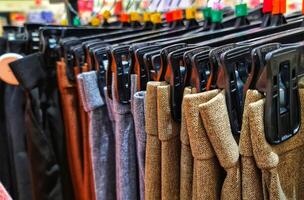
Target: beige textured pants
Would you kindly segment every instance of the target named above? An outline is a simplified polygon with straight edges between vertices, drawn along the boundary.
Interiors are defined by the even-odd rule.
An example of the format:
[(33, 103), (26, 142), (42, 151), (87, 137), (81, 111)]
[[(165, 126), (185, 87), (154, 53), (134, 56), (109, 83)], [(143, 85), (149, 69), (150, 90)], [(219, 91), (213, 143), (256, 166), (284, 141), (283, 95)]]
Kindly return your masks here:
[(248, 90), (246, 96), (244, 107), (244, 110), (242, 122), (242, 126), (239, 144), (241, 159), (242, 168), (241, 172), (242, 176), (242, 199), (247, 200), (251, 200), (253, 199), (258, 200), (262, 200), (263, 198), (261, 172), (258, 168), (254, 159), (252, 147), (251, 136), (251, 132), (249, 126), (249, 104), (256, 102), (262, 98), (262, 94), (255, 90)]
[[(270, 145), (266, 140), (264, 130), (264, 110), (265, 98), (249, 105), (249, 113), (252, 147), (257, 166), (262, 170), (262, 178), (264, 199), (304, 199), (304, 150), (304, 107), (301, 105), (301, 119), (300, 130), (295, 136), (280, 144), (276, 145)], [(303, 105), (304, 100), (304, 89), (300, 88), (299, 90), (300, 100)]]
[[(180, 133), (181, 147), (181, 151), (180, 172), (180, 199), (183, 200), (187, 200), (192, 198), (193, 167), (193, 158), (191, 150), (188, 132), (186, 121), (186, 113), (185, 115), (186, 110), (185, 105), (183, 100), (182, 107), (181, 129)], [(184, 96), (196, 92), (190, 87), (186, 87), (184, 91)]]
[(203, 103), (199, 106), (201, 117), (203, 121), (204, 126), (210, 142), (222, 167), (226, 170), (226, 175), (221, 191), (221, 199), (225, 200), (236, 199), (241, 199), (241, 174), (240, 167), (239, 150), (238, 145), (231, 131), (228, 113), (225, 98), (225, 91), (222, 91), (214, 97)]
[(157, 130), (158, 125), (157, 118), (157, 87), (164, 84), (163, 82), (148, 82), (147, 86), (146, 99), (145, 112), (146, 110), (145, 117), (145, 127), (147, 135), (146, 144), (145, 177), (145, 200), (157, 200), (161, 199), (161, 143), (158, 137), (158, 128)]
[(208, 138), (205, 128), (201, 119), (199, 109), (199, 105), (210, 100), (218, 94), (218, 89), (213, 91), (205, 92), (203, 93), (186, 95), (184, 98), (184, 111), (186, 119), (186, 123), (189, 136), (191, 149), (194, 160), (193, 182), (193, 186), (192, 199), (208, 199), (208, 200), (220, 198), (220, 191), (224, 175), (214, 151), (212, 146)]
[(180, 142), (180, 124), (172, 119), (171, 109), (170, 104), (170, 85), (166, 85), (164, 86), (158, 86), (157, 91), (157, 107), (158, 129), (158, 135), (161, 142), (161, 200), (176, 200), (180, 198)]

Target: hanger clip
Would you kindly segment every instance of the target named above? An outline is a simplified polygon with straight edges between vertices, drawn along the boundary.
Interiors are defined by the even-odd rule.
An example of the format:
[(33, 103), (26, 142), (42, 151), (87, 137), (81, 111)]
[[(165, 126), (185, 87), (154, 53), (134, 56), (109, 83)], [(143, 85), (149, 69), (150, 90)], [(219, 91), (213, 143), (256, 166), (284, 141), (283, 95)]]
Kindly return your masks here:
[(225, 87), (227, 107), (232, 131), (233, 134), (238, 135), (240, 134), (241, 128), (243, 111), (244, 101), (245, 97), (244, 86), (247, 80), (250, 68), (252, 64), (251, 57), (251, 53), (252, 47), (242, 46), (243, 47), (238, 47), (225, 52), (221, 56), (223, 67), (225, 74)]
[(300, 61), (301, 49), (298, 47), (287, 47), (272, 52), (266, 55), (267, 69), (267, 87), (266, 92), (265, 115), (264, 117), (266, 138), (270, 144), (278, 144), (283, 142), (294, 136), (298, 132), (300, 125), (300, 112), (301, 108), (298, 89), (298, 77), (300, 68), (304, 65)]

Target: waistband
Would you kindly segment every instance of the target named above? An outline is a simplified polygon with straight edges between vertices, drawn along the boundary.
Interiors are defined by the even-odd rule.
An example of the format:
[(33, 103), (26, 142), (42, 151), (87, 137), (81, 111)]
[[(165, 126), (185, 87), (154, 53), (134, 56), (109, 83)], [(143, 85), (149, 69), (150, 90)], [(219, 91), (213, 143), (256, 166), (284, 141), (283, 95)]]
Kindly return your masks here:
[(46, 77), (46, 75), (43, 69), (44, 61), (41, 53), (34, 53), (23, 58), (10, 63), (9, 65), (15, 75), (21, 86), (27, 90), (30, 90), (38, 86)]

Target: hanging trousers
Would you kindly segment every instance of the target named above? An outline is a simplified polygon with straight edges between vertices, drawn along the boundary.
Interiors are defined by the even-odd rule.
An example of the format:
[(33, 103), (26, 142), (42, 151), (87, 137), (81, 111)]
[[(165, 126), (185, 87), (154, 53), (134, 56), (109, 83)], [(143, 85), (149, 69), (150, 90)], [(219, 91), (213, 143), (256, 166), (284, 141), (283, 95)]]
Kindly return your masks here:
[(185, 95), (184, 100), (184, 108), (186, 116), (186, 123), (189, 136), (191, 151), (194, 158), (193, 169), (193, 178), (192, 195), (192, 199), (220, 199), (221, 195), (220, 194), (221, 188), (223, 181), (224, 175), (223, 170), (220, 166), (219, 162), (216, 156), (213, 148), (209, 140), (199, 112), (199, 104), (206, 102), (218, 94), (217, 90), (202, 93)]
[(12, 154), (12, 146), (9, 141), (10, 141), (10, 134), (7, 129), (6, 126), (7, 121), (5, 112), (6, 106), (5, 107), (6, 103), (5, 97), (6, 98), (5, 92), (7, 84), (1, 81), (0, 82), (0, 93), (3, 95), (0, 95), (0, 158), (2, 162), (0, 166), (0, 179), (3, 185), (8, 192), (15, 198), (16, 198), (16, 192), (14, 188), (17, 188), (16, 184), (14, 172), (12, 168), (14, 168), (13, 156), (11, 156)]
[[(304, 141), (303, 120), (301, 122), (299, 131), (296, 135), (280, 144), (274, 145), (269, 144), (266, 139), (264, 130), (264, 112), (265, 100), (264, 98), (256, 102), (250, 104), (248, 112), (249, 113), (251, 137), (253, 152), (257, 165), (262, 172), (262, 180), (264, 199), (304, 199), (304, 164), (303, 166), (304, 159), (303, 155), (304, 151)], [(304, 103), (304, 90), (302, 84), (299, 88), (300, 103), (301, 101), (300, 115), (302, 120), (304, 116), (303, 101)]]
[[(181, 129), (180, 133), (181, 149), (180, 174), (180, 198), (181, 200), (185, 200), (192, 199), (193, 173), (193, 158), (191, 150), (188, 132), (186, 121), (186, 113), (185, 115), (186, 110), (184, 101), (183, 100), (182, 107)], [(185, 96), (192, 93), (195, 93), (194, 88), (189, 87), (185, 87), (183, 95)]]
[(67, 174), (63, 165), (62, 162), (64, 155), (63, 144), (64, 140), (63, 135), (63, 129), (61, 117), (61, 113), (59, 106), (55, 73), (54, 72), (54, 68), (42, 68), (41, 60), (37, 58), (38, 54), (34, 54), (22, 59), (14, 62), (10, 64), (13, 71), (20, 84), (26, 91), (25, 116), (26, 132), (27, 146), (30, 160), (30, 164), (33, 186), (33, 195), (34, 199), (64, 199), (66, 188), (71, 185), (65, 183), (65, 174)]
[(67, 143), (67, 149), (69, 166), (71, 175), (74, 192), (75, 199), (83, 200), (87, 198), (87, 194), (85, 194), (83, 182), (84, 177), (83, 176), (83, 141), (81, 133), (79, 114), (77, 109), (78, 107), (76, 85), (67, 78), (66, 73), (66, 66), (63, 60), (57, 63), (57, 73), (58, 85), (61, 97), (61, 103), (63, 111), (63, 116), (65, 127), (65, 135)]
[(258, 168), (254, 158), (252, 146), (251, 136), (252, 132), (249, 127), (249, 105), (261, 99), (262, 98), (262, 94), (255, 90), (248, 90), (246, 94), (243, 117), (242, 122), (242, 126), (239, 145), (241, 160), (242, 172), (241, 170), (242, 176), (242, 199), (250, 199), (263, 200), (262, 182), (261, 175), (261, 170)]
[[(124, 104), (120, 103), (115, 95), (115, 82), (113, 80), (112, 86), (113, 110), (115, 122), (115, 130), (116, 164), (116, 182), (117, 200), (135, 200), (139, 198), (138, 186), (137, 165), (136, 146), (134, 124), (130, 104)], [(112, 79), (114, 80), (114, 74)]]
[(133, 74), (131, 76), (131, 84), (132, 82), (131, 91), (131, 108), (134, 120), (135, 131), (136, 147), (137, 158), (138, 168), (139, 188), (140, 200), (144, 200), (145, 198), (144, 194), (145, 188), (145, 184), (144, 180), (145, 174), (145, 163), (146, 145), (146, 141), (145, 120), (145, 97), (146, 93), (145, 91), (141, 91), (137, 92), (137, 75)]
[(158, 135), (161, 142), (161, 200), (170, 200), (179, 199), (180, 193), (180, 145), (180, 124), (173, 120), (171, 112), (170, 101), (170, 85), (163, 86), (158, 86), (157, 91), (157, 106), (158, 128)]
[(158, 133), (157, 108), (157, 87), (166, 83), (162, 82), (158, 82), (150, 81), (147, 85), (146, 97), (145, 114), (145, 121), (147, 137), (146, 143), (145, 176), (145, 199), (150, 200), (161, 199), (161, 143), (158, 137)]
[(210, 142), (220, 163), (221, 166), (225, 169), (226, 173), (225, 179), (221, 189), (221, 199), (241, 199), (241, 173), (238, 144), (232, 133), (230, 125), (226, 102), (225, 97), (225, 91), (223, 90), (210, 100), (199, 105), (199, 107), (204, 126)]
[[(95, 187), (92, 162), (92, 157), (90, 147), (89, 134), (89, 130), (88, 126), (89, 122), (89, 117), (83, 106), (81, 95), (84, 94), (83, 87), (79, 86), (79, 82), (76, 82), (77, 93), (78, 107), (78, 111), (81, 123), (81, 129), (83, 144), (83, 175), (83, 183), (86, 188), (85, 189), (85, 193), (89, 195), (88, 197), (93, 200), (97, 199), (96, 198)], [(74, 67), (74, 75), (77, 80), (76, 76), (82, 72), (88, 72), (89, 68), (87, 64), (83, 65), (85, 66), (78, 66)]]
[(8, 138), (7, 142), (10, 152), (11, 161), (10, 163), (12, 174), (14, 174), (14, 181), (13, 179), (14, 187), (14, 191), (15, 191), (12, 195), (15, 199), (24, 200), (32, 199), (32, 183), (30, 173), (30, 169), (29, 156), (27, 151), (26, 142), (26, 134), (24, 117), (25, 105), (26, 98), (25, 97), (25, 91), (21, 87), (6, 84), (4, 93), (5, 101), (5, 114), (6, 130)]
[(113, 130), (108, 115), (107, 108), (100, 94), (100, 93), (97, 81), (97, 76), (95, 71), (91, 71), (93, 72), (88, 72), (78, 75), (78, 83), (81, 94), (83, 106), (86, 112), (88, 112), (89, 118), (89, 140), (92, 159), (96, 195), (96, 199), (108, 199), (106, 200), (116, 199), (115, 174), (115, 143)]
[[(0, 102), (1, 106), (0, 107), (0, 149), (1, 147), (0, 155), (2, 163), (0, 169), (0, 179), (8, 191), (14, 199), (32, 199), (31, 181), (29, 163), (28, 155), (26, 150), (25, 129), (24, 115), (25, 91), (19, 86), (11, 85), (1, 81), (0, 84), (0, 91), (1, 95)], [(20, 42), (9, 41), (9, 52), (14, 53), (23, 53), (24, 47), (25, 46), (23, 42), (19, 43)], [(0, 49), (0, 55), (5, 53), (6, 49), (6, 40), (0, 39), (1, 46)]]

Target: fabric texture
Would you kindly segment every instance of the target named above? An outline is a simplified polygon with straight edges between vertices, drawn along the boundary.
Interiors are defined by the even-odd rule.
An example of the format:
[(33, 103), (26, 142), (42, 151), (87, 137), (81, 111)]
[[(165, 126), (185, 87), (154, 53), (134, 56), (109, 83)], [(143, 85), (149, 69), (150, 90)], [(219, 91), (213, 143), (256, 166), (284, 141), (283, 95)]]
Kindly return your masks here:
[[(90, 147), (90, 139), (88, 125), (88, 114), (86, 113), (82, 103), (81, 104), (82, 99), (81, 95), (85, 94), (84, 93), (81, 86), (79, 86), (79, 82), (75, 83), (77, 90), (77, 96), (76, 96), (78, 103), (78, 108), (77, 106), (80, 121), (81, 123), (80, 125), (81, 129), (83, 145), (83, 181), (85, 194), (88, 194), (87, 198), (94, 200), (96, 199), (96, 193), (95, 193), (93, 169), (92, 162), (92, 157)], [(88, 65), (86, 64), (83, 66), (78, 66), (74, 67), (74, 74), (76, 78), (79, 72), (87, 72), (88, 70)]]
[(242, 176), (242, 199), (252, 199), (263, 200), (263, 192), (262, 185), (261, 172), (258, 168), (255, 161), (252, 148), (251, 135), (251, 131), (249, 127), (249, 104), (253, 103), (261, 99), (262, 95), (258, 91), (254, 90), (248, 90), (246, 94), (246, 98), (245, 100), (243, 117), (242, 122), (242, 127), (240, 137), (239, 146), (241, 159), (242, 171), (241, 170)]
[[(253, 151), (255, 160), (262, 173), (263, 191), (264, 199), (304, 199), (304, 179), (302, 178), (304, 174), (304, 164), (303, 166), (304, 159), (303, 155), (304, 151), (304, 136), (303, 127), (304, 123), (301, 119), (300, 129), (296, 135), (284, 142), (276, 145), (272, 145), (268, 143), (265, 137), (264, 126), (264, 110), (265, 98), (249, 105), (249, 113), (251, 137)], [(301, 105), (303, 104), (304, 100), (304, 89), (299, 87), (299, 93)], [(304, 109), (302, 105), (300, 111), (302, 120), (304, 116)]]
[(225, 92), (224, 90), (213, 98), (206, 102), (199, 105), (201, 115), (209, 140), (213, 147), (221, 166), (226, 170), (226, 176), (222, 188), (221, 195), (221, 199), (241, 199), (241, 174), (239, 154), (239, 150), (238, 145), (231, 131), (228, 112), (225, 97)]
[[(7, 84), (0, 80), (0, 93), (3, 95), (0, 95), (0, 158), (1, 162), (0, 169), (0, 179), (2, 183), (6, 190), (10, 193), (13, 198), (18, 198), (17, 172), (15, 170), (14, 162), (15, 156), (13, 155), (15, 150), (15, 146), (12, 138), (17, 132), (12, 132), (13, 134), (10, 133), (10, 127), (6, 127), (8, 123), (12, 124), (15, 122), (11, 118), (15, 117), (14, 114), (14, 112), (10, 112), (8, 117), (6, 112), (11, 104), (11, 96), (13, 96), (13, 91), (7, 90)], [(13, 124), (15, 125), (11, 127), (22, 128), (24, 136), (25, 135), (24, 130), (24, 115), (15, 116), (18, 119), (23, 120), (23, 127)], [(19, 110), (20, 103), (24, 101), (24, 96), (15, 107), (17, 113)], [(20, 152), (25, 151), (25, 148), (23, 151), (21, 144), (19, 149), (17, 145), (17, 147)], [(28, 176), (30, 180), (29, 172), (24, 177)], [(13, 101), (12, 105), (17, 102)], [(8, 95), (7, 92), (8, 91)]]
[(77, 91), (76, 84), (69, 81), (66, 75), (66, 67), (65, 62), (61, 61), (57, 63), (57, 75), (58, 85), (61, 97), (61, 103), (63, 111), (63, 116), (66, 132), (65, 130), (67, 145), (67, 151), (70, 170), (72, 182), (73, 185), (75, 198), (81, 200), (86, 198), (86, 194), (84, 190), (83, 179), (83, 142), (80, 124), (81, 122), (79, 118), (78, 107)]
[(107, 113), (107, 108), (101, 97), (99, 89), (97, 83), (97, 77), (96, 72), (88, 72), (80, 74), (77, 78), (79, 85), (80, 92), (85, 92), (79, 96), (83, 97), (82, 98), (83, 107), (89, 115), (89, 139), (90, 149), (92, 157), (93, 170), (96, 195), (96, 199), (108, 199), (106, 200), (116, 199), (115, 172), (115, 144), (114, 135), (112, 127), (111, 122), (108, 117)]
[(180, 124), (173, 120), (171, 112), (170, 101), (170, 85), (163, 86), (158, 86), (157, 91), (157, 107), (158, 129), (158, 136), (161, 143), (161, 200), (170, 200), (179, 199), (180, 193), (180, 144)]
[(146, 145), (146, 141), (145, 120), (145, 97), (146, 93), (145, 91), (141, 91), (137, 92), (137, 75), (133, 74), (131, 76), (131, 104), (134, 121), (135, 131), (136, 147), (137, 155), (138, 171), (139, 185), (140, 199), (143, 200), (145, 199), (144, 193), (145, 189), (145, 184), (144, 180), (145, 176), (145, 163)]
[(34, 105), (37, 109), (38, 105), (37, 99), (38, 93), (38, 89), (33, 89), (32, 94), (32, 100), (27, 99), (26, 106), (26, 116), (25, 120), (27, 133), (27, 142), (29, 155), (31, 166), (31, 171), (33, 186), (33, 198), (37, 200), (42, 199), (54, 199), (59, 200), (63, 199), (62, 182), (60, 174), (60, 167), (57, 162), (54, 151), (52, 147), (49, 142), (49, 133), (43, 132), (41, 127), (35, 116), (36, 112), (32, 111), (32, 105)]
[(26, 134), (24, 116), (26, 98), (25, 97), (25, 91), (21, 87), (17, 86), (10, 85), (6, 85), (4, 93), (5, 102), (5, 106), (4, 111), (5, 117), (7, 138), (7, 142), (10, 153), (6, 151), (7, 155), (11, 157), (10, 168), (15, 179), (11, 181), (14, 183), (14, 190), (15, 192), (11, 194), (15, 199), (24, 200), (32, 199), (32, 184), (30, 172), (30, 167), (29, 156), (27, 150), (26, 144), (27, 144), (26, 138)]
[[(186, 121), (186, 109), (184, 101), (183, 100), (182, 107), (181, 130), (180, 133), (181, 147), (181, 151), (180, 172), (180, 198), (181, 200), (185, 200), (192, 199), (192, 192), (193, 172), (193, 158), (191, 150), (188, 132)], [(191, 87), (185, 87), (183, 95), (185, 96), (192, 93)]]
[[(135, 132), (133, 118), (130, 104), (121, 104), (117, 99), (115, 92), (115, 82), (113, 80), (112, 84), (113, 110), (115, 121), (115, 136), (116, 158), (116, 182), (117, 200), (131, 200), (138, 199), (139, 196), (138, 187), (137, 162)], [(114, 74), (112, 79), (114, 80)]]
[(166, 83), (160, 82), (151, 81), (147, 83), (146, 99), (145, 110), (145, 127), (147, 135), (146, 145), (145, 174), (145, 199), (150, 200), (161, 199), (161, 143), (158, 137), (158, 133), (157, 108), (157, 87)]
[(200, 115), (199, 106), (201, 104), (208, 101), (217, 95), (219, 91), (215, 90), (196, 94), (185, 95), (184, 99), (184, 110), (187, 110), (186, 115), (186, 122), (190, 143), (192, 154), (194, 158), (193, 185), (192, 195), (192, 199), (220, 199), (221, 195), (220, 194), (221, 188), (223, 181), (224, 176), (223, 171), (221, 167), (211, 144), (208, 137)]
[(65, 199), (65, 193), (70, 185), (65, 180), (65, 176), (67, 173), (63, 164), (65, 159), (65, 151), (63, 151), (63, 142), (64, 142), (62, 121), (59, 106), (56, 81), (56, 77), (54, 77), (54, 67), (50, 71), (47, 67), (44, 71), (41, 65), (25, 65), (21, 64), (23, 59), (19, 59), (17, 63), (13, 62), (9, 64), (13, 72), (21, 85), (27, 92), (25, 107), (25, 116), (27, 148), (29, 153), (32, 182), (35, 187), (33, 187), (33, 199)]

